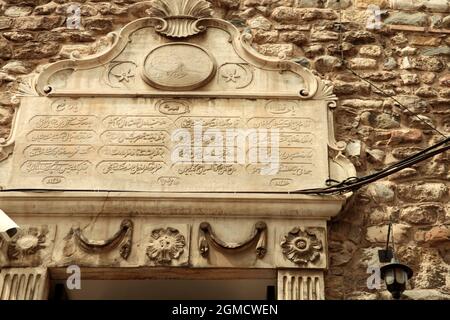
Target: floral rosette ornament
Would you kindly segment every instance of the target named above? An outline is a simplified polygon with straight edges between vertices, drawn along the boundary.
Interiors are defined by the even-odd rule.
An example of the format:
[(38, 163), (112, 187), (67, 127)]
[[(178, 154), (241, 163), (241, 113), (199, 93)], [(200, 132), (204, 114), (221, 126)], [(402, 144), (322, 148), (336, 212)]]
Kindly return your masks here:
[(172, 260), (179, 258), (183, 252), (186, 243), (185, 238), (178, 230), (174, 228), (169, 227), (167, 228), (162, 228), (156, 229), (152, 231), (151, 236), (150, 242), (148, 247), (146, 253), (149, 259), (158, 263), (159, 264), (170, 264)]
[(323, 250), (323, 245), (321, 240), (317, 238), (316, 234), (308, 228), (304, 229), (303, 228), (295, 227), (285, 236), (281, 243), (282, 251), (285, 257), (289, 260), (298, 265), (305, 265), (316, 262), (320, 257), (321, 253)]
[(18, 260), (22, 258), (36, 254), (39, 250), (45, 248), (46, 237), (48, 233), (48, 229), (44, 226), (41, 231), (40, 229), (35, 227), (31, 227), (26, 230), (19, 231), (18, 235), (14, 237), (9, 244), (7, 253), (9, 258), (12, 260)]

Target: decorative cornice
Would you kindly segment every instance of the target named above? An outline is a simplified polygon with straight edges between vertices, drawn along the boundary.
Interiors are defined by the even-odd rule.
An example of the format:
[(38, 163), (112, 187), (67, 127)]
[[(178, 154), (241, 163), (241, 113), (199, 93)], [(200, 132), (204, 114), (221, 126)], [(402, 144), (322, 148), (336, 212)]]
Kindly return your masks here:
[[(113, 96), (125, 96), (129, 95), (152, 96), (176, 94), (177, 97), (189, 97), (193, 96), (210, 97), (229, 97), (274, 98), (300, 99), (304, 100), (315, 99), (322, 96), (321, 90), (325, 89), (320, 78), (316, 76), (308, 69), (292, 61), (262, 55), (251, 46), (251, 35), (247, 33), (241, 34), (237, 28), (227, 21), (214, 18), (203, 18), (196, 20), (204, 29), (217, 28), (230, 33), (230, 41), (237, 55), (252, 67), (269, 71), (292, 72), (304, 79), (298, 90), (288, 94), (276, 92), (237, 92), (219, 91), (215, 90), (211, 92), (199, 91), (178, 91), (174, 93), (167, 91), (162, 92), (154, 91), (144, 91), (134, 90), (129, 92), (118, 90), (111, 92), (85, 91), (81, 94), (69, 88), (59, 89), (50, 87), (49, 81), (54, 74), (66, 69), (78, 71), (112, 63), (117, 56), (121, 53), (130, 42), (131, 36), (136, 30), (147, 27), (154, 28), (156, 33), (165, 19), (155, 16), (142, 18), (129, 23), (118, 32), (108, 34), (114, 41), (108, 50), (88, 57), (67, 59), (50, 64), (37, 76), (34, 87), (40, 96), (69, 96), (73, 97), (82, 95)], [(325, 90), (329, 98), (334, 99), (333, 94), (329, 95), (329, 91)]]
[(124, 206), (130, 210), (138, 211), (142, 214), (152, 216), (189, 216), (194, 214), (202, 216), (211, 215), (218, 215), (236, 218), (241, 217), (275, 216), (281, 218), (323, 219), (327, 220), (337, 215), (348, 198), (344, 196), (328, 196), (288, 194), (244, 193), (229, 194), (213, 193), (197, 193), (193, 194), (181, 193), (131, 192), (113, 192), (109, 191), (89, 192), (77, 192), (73, 191), (65, 192), (56, 191), (43, 193), (31, 192), (8, 192), (0, 193), (0, 200), (2, 204), (2, 209), (10, 214), (25, 216), (36, 214), (61, 214), (67, 207), (71, 207), (71, 213), (75, 216), (91, 215), (95, 213), (106, 212), (110, 215), (121, 215)]

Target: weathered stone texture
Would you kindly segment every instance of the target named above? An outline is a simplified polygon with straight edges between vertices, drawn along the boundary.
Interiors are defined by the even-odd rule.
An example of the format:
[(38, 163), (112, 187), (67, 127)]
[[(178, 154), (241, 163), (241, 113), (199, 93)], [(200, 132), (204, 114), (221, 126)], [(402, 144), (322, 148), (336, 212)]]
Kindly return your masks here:
[[(340, 99), (336, 113), (336, 137), (348, 143), (346, 152), (362, 176), (405, 158), (438, 141), (441, 137), (423, 122), (431, 124), (448, 136), (450, 132), (450, 74), (450, 9), (447, 1), (369, 0), (340, 1), (344, 19), (342, 30), (336, 27), (339, 18), (337, 1), (298, 0), (294, 1), (245, 0), (213, 0), (217, 15), (231, 21), (241, 29), (250, 28), (254, 38), (254, 47), (264, 54), (297, 61), (303, 65), (308, 65), (334, 84), (334, 92)], [(329, 234), (331, 267), (325, 280), (327, 299), (382, 299), (390, 296), (374, 293), (366, 287), (367, 266), (377, 264), (377, 251), (385, 243), (388, 223), (392, 220), (400, 260), (410, 264), (415, 273), (411, 289), (405, 294), (409, 299), (450, 298), (449, 259), (450, 216), (449, 201), (450, 162), (448, 155), (434, 158), (357, 191), (352, 203), (331, 226)], [(130, 1), (82, 1), (80, 29), (66, 29), (66, 12), (69, 2), (63, 1), (7, 0), (0, 14), (0, 139), (9, 135), (13, 114), (12, 94), (16, 90), (20, 76), (30, 73), (36, 66), (69, 56), (74, 49), (85, 54), (95, 53), (103, 47), (92, 45), (105, 34), (137, 18), (147, 16), (151, 6), (148, 2)], [(366, 9), (373, 4), (389, 11), (383, 17), (383, 30), (366, 29), (368, 14)], [(367, 82), (373, 82), (405, 106), (407, 111)], [(425, 32), (425, 27), (440, 28), (443, 32)], [(361, 78), (348, 71), (346, 67), (352, 68)]]

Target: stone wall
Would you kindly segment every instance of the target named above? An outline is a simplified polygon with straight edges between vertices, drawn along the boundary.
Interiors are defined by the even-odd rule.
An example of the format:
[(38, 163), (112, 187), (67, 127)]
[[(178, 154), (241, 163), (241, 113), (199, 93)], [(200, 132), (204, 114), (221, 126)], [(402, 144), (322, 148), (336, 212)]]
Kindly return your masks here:
[[(255, 46), (261, 53), (294, 60), (303, 65), (313, 69), (324, 78), (331, 81), (340, 100), (336, 115), (336, 137), (348, 143), (346, 152), (362, 175), (384, 167), (436, 142), (442, 138), (422, 122), (430, 123), (446, 135), (450, 134), (450, 76), (449, 72), (450, 40), (450, 0), (212, 0), (216, 16), (230, 21), (241, 29), (253, 32)], [(388, 298), (387, 294), (367, 289), (367, 267), (378, 264), (377, 251), (384, 243), (390, 218), (395, 223), (394, 232), (399, 259), (413, 268), (415, 273), (408, 296), (413, 299), (428, 298), (450, 298), (450, 211), (449, 198), (450, 162), (448, 152), (360, 190), (337, 220), (332, 222), (329, 237), (331, 267), (326, 277), (327, 299), (365, 299)], [(67, 29), (68, 7), (74, 2), (63, 0), (0, 0), (0, 139), (8, 138), (15, 102), (12, 96), (19, 88), (21, 78), (46, 63), (69, 57), (73, 54), (86, 55), (101, 51), (110, 44), (106, 34), (145, 14), (151, 3), (137, 0), (90, 1), (80, 0), (81, 25), (79, 29)], [(348, 66), (364, 79), (374, 82), (375, 88), (344, 67), (338, 43), (341, 38), (343, 42), (343, 55)], [(384, 94), (392, 95), (411, 111), (404, 110)], [(374, 5), (379, 6), (380, 25), (374, 21)], [(344, 22), (340, 33), (337, 23), (340, 18)], [(410, 112), (419, 114), (421, 121)]]

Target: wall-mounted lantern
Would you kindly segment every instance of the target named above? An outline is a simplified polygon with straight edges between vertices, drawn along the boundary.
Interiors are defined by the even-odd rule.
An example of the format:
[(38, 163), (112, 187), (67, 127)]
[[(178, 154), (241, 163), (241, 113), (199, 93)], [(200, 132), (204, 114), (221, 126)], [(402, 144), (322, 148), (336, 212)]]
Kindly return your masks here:
[(381, 278), (385, 281), (387, 289), (391, 294), (394, 299), (400, 299), (401, 295), (405, 291), (408, 280), (412, 277), (413, 273), (412, 269), (406, 265), (399, 263), (395, 256), (393, 232), (392, 233), (392, 249), (389, 245), (390, 236), (391, 234), (392, 225), (390, 222), (388, 229), (387, 239), (386, 244), (386, 249), (378, 251), (379, 259), (380, 263), (388, 263), (381, 267)]

